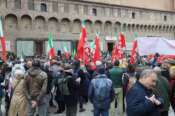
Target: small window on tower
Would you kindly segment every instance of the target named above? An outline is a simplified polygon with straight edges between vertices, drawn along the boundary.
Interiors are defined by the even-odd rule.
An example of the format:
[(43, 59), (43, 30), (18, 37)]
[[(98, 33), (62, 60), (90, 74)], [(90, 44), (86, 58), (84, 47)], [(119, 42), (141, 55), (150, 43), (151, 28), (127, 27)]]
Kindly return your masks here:
[(135, 19), (135, 12), (132, 12), (132, 19)]
[(167, 21), (167, 16), (164, 16), (164, 21)]
[(93, 8), (92, 11), (93, 15), (96, 16), (97, 16), (97, 9)]
[(41, 11), (46, 12), (47, 12), (47, 5), (45, 3), (41, 3)]

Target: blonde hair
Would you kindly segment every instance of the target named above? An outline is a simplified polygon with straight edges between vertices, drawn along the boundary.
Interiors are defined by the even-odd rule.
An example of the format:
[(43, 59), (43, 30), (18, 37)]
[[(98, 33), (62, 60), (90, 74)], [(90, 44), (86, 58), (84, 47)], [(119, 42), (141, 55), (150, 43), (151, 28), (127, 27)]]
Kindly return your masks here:
[(171, 66), (169, 70), (170, 76), (171, 78), (175, 78), (175, 66)]

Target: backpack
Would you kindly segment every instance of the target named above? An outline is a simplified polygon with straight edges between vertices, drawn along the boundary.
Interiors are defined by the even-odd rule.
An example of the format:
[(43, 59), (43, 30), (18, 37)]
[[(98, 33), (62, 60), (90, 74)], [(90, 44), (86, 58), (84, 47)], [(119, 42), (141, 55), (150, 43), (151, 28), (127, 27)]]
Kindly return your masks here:
[[(109, 81), (109, 80), (106, 75), (98, 75), (94, 82), (94, 95), (96, 100), (100, 102), (106, 100), (106, 99), (110, 98), (110, 93), (112, 85), (112, 81)], [(98, 77), (100, 76), (105, 76), (103, 77)]]
[(54, 66), (51, 66), (50, 70), (52, 78), (55, 79), (59, 78), (61, 74), (59, 67), (56, 65), (52, 65)]
[(68, 77), (65, 77), (58, 79), (58, 89), (59, 89), (61, 94), (64, 95), (71, 95), (68, 85), (68, 82), (70, 78), (73, 78), (70, 76), (66, 76)]

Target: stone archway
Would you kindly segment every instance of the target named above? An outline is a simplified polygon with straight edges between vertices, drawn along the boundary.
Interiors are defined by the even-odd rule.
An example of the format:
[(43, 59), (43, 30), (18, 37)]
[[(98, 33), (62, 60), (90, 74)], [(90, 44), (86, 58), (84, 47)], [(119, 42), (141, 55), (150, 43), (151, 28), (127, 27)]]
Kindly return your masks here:
[(35, 24), (35, 29), (41, 31), (45, 30), (46, 25), (45, 27), (46, 22), (45, 24), (45, 18), (42, 16), (38, 16), (36, 17), (35, 18), (35, 22), (34, 20)]
[(116, 22), (114, 26), (114, 32), (117, 33), (121, 31), (121, 23), (120, 22)]
[(112, 35), (112, 22), (108, 21), (105, 22), (105, 26), (104, 30), (106, 35)]
[(63, 33), (70, 32), (70, 20), (67, 18), (63, 18), (61, 21), (61, 27), (60, 31)]
[(98, 32), (102, 32), (102, 21), (99, 20), (95, 21), (94, 27), (95, 25), (95, 30)]
[(57, 32), (58, 30), (58, 19), (54, 17), (52, 17), (48, 19), (48, 30), (53, 32)]
[(21, 23), (20, 28), (23, 30), (31, 30), (32, 28), (32, 18), (28, 15), (24, 15), (22, 16), (21, 17), (21, 21), (20, 25)]
[(76, 19), (73, 21), (73, 25), (72, 32), (75, 33), (80, 33), (81, 29), (81, 23), (80, 19)]
[(131, 31), (131, 27), (132, 29), (131, 24), (128, 24), (127, 26), (127, 30), (128, 32)]
[(10, 29), (10, 31), (18, 29), (17, 28), (18, 23), (17, 16), (13, 14), (9, 14), (5, 16), (5, 28), (8, 32)]
[(127, 31), (127, 24), (125, 22), (122, 26), (122, 31), (126, 31), (125, 32)]

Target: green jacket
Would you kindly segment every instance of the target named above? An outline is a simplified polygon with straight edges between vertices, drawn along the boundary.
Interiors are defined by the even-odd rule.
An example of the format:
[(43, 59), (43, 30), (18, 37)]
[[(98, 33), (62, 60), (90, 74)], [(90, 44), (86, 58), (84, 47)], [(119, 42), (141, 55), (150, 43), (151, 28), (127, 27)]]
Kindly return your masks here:
[(156, 87), (153, 91), (155, 94), (163, 98), (164, 102), (163, 108), (160, 110), (164, 111), (168, 111), (169, 110), (170, 102), (170, 89), (169, 84), (167, 79), (159, 74), (158, 76), (158, 80), (156, 86)]
[(124, 69), (114, 66), (113, 68), (109, 70), (110, 78), (112, 80), (114, 88), (121, 88), (122, 86), (122, 76), (124, 71), (122, 70)]

